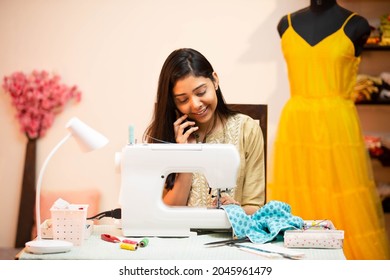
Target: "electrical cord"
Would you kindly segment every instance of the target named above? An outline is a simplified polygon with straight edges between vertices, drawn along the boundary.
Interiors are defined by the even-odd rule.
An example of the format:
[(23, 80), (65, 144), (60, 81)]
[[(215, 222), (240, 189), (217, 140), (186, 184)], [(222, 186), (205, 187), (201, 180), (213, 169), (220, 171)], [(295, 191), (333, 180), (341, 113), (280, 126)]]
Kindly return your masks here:
[(105, 217), (108, 217), (116, 219), (121, 219), (121, 208), (116, 208), (111, 210), (105, 211), (91, 217), (88, 217), (87, 220), (95, 220), (95, 219), (99, 220)]

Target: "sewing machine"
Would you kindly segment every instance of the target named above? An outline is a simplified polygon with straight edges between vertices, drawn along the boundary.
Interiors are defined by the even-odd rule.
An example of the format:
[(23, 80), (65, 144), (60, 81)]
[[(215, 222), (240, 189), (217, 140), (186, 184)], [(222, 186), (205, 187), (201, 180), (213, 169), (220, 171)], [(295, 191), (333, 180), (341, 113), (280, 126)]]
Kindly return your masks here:
[(121, 224), (123, 236), (188, 236), (192, 234), (191, 229), (230, 229), (231, 225), (223, 209), (199, 207), (175, 206), (168, 206), (162, 200), (163, 189), (167, 176), (172, 173), (197, 172), (204, 174), (210, 187), (214, 189), (229, 189), (235, 187), (237, 174), (240, 160), (238, 151), (234, 145), (226, 144), (129, 144), (124, 147), (121, 153), (116, 155), (116, 165), (120, 167), (121, 179), (120, 201), (122, 212)]

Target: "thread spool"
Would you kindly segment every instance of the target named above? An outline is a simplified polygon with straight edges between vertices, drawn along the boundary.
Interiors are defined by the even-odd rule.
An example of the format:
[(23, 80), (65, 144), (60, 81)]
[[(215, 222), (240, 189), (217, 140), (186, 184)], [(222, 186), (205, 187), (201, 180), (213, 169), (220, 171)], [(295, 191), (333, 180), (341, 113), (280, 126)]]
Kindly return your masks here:
[(138, 244), (137, 244), (121, 243), (120, 246), (121, 249), (129, 250), (134, 251), (138, 249)]
[(129, 125), (129, 137), (128, 141), (129, 139), (129, 144), (135, 144), (134, 137), (134, 127), (133, 125)]
[(138, 244), (138, 242), (133, 240), (125, 239), (121, 241), (124, 243), (129, 244)]
[(148, 245), (149, 241), (147, 238), (142, 239), (139, 243), (140, 247), (146, 247)]

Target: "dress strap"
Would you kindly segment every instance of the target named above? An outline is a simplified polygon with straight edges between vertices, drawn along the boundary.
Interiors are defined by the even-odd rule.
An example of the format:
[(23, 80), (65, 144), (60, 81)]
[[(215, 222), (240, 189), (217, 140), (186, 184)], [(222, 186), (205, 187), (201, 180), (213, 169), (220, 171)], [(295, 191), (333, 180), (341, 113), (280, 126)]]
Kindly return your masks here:
[(288, 21), (288, 25), (291, 27), (292, 26), (291, 21), (291, 16), (290, 12), (287, 16)]
[(352, 13), (345, 21), (342, 26), (341, 29), (344, 29), (345, 26), (353, 16), (354, 16), (358, 13)]

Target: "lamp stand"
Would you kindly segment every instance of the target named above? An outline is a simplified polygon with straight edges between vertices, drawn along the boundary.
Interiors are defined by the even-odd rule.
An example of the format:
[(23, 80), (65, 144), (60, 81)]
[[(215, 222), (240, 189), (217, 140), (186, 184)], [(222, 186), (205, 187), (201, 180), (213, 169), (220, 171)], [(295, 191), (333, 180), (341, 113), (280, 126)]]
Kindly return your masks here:
[(46, 159), (40, 171), (37, 183), (36, 192), (36, 220), (37, 236), (36, 240), (30, 241), (25, 244), (27, 252), (35, 254), (39, 254), (60, 253), (70, 251), (73, 246), (73, 243), (66, 241), (62, 240), (58, 240), (42, 239), (41, 234), (40, 204), (40, 198), (42, 181), (43, 175), (49, 161), (52, 157), (57, 151), (73, 134), (70, 133), (66, 136), (55, 146)]

